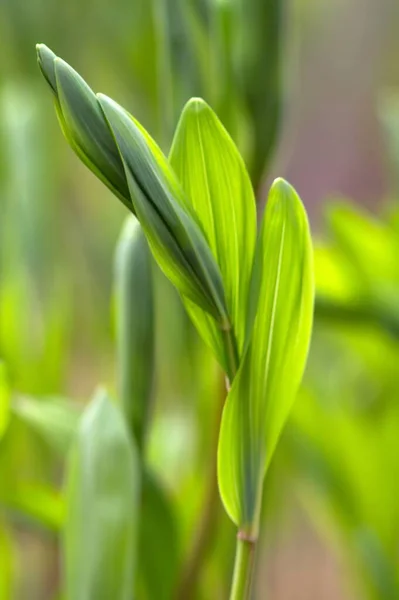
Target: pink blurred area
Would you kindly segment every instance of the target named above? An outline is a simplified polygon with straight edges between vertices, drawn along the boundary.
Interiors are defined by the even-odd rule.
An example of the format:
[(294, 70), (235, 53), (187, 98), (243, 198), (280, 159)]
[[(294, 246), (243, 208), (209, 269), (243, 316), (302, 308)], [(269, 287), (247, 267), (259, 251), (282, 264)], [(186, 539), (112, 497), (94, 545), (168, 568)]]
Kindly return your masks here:
[(348, 197), (369, 207), (376, 207), (390, 191), (386, 143), (378, 116), (379, 103), (385, 88), (399, 87), (399, 61), (393, 60), (397, 46), (395, 33), (399, 25), (399, 4), (394, 0), (320, 0), (316, 2), (301, 2), (295, 27), (287, 26), (288, 66), (285, 71), (286, 95), (283, 133), (272, 174), (282, 173), (295, 185), (314, 217), (318, 218), (323, 200), (333, 196)]

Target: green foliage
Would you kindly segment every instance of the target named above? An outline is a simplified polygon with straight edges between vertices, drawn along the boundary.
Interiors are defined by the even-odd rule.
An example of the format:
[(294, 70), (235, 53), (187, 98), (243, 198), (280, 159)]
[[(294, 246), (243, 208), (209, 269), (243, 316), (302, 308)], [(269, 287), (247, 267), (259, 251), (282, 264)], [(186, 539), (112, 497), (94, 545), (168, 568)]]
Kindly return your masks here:
[(300, 200), (291, 186), (282, 180), (276, 180), (271, 189), (261, 227), (253, 268), (250, 302), (253, 310), (248, 317), (251, 327), (246, 352), (228, 398), (223, 412), (218, 455), (218, 474), (221, 493), (226, 509), (233, 520), (248, 536), (256, 537), (258, 532), (264, 474), (269, 465), (282, 430), (287, 419), (304, 370), (310, 340), (313, 310), (313, 281), (312, 248), (306, 215)]
[(170, 499), (154, 477), (147, 472), (144, 476), (143, 483), (141, 506), (137, 564), (138, 592), (142, 598), (150, 600), (154, 598), (161, 600), (167, 600), (172, 598), (177, 579), (179, 560), (178, 536), (176, 518)]
[(153, 393), (154, 367), (154, 299), (151, 257), (146, 239), (138, 222), (132, 217), (128, 217), (122, 231), (116, 252), (115, 269), (115, 306), (116, 310), (119, 384), (119, 396), (129, 428), (140, 450), (143, 447), (147, 432)]
[(0, 440), (7, 427), (9, 421), (10, 415), (10, 395), (9, 384), (7, 380), (6, 369), (4, 364), (0, 361)]
[[(256, 227), (254, 194), (243, 162), (234, 144), (211, 109), (201, 100), (191, 100), (183, 112), (171, 151), (170, 164), (145, 129), (118, 104), (103, 94), (94, 95), (78, 74), (44, 47), (39, 45), (38, 53), (41, 70), (55, 95), (64, 135), (82, 159), (116, 194), (137, 217), (155, 258), (164, 272), (180, 293), (197, 328), (214, 351), (233, 386), (223, 412), (219, 446), (218, 475), (222, 497), (229, 515), (245, 535), (257, 540), (264, 475), (290, 410), (303, 373), (311, 334), (313, 306), (313, 286), (311, 246), (306, 216), (296, 192), (284, 180), (276, 180), (272, 187), (255, 254)], [(114, 174), (103, 168), (102, 162), (119, 153), (116, 169), (120, 175), (122, 165), (129, 193), (121, 198), (120, 187), (113, 184)], [(141, 397), (136, 399), (137, 406), (147, 406), (146, 390), (140, 390)], [(136, 326), (135, 343), (143, 344)], [(137, 423), (131, 423), (133, 436), (137, 435)], [(124, 345), (123, 351), (128, 359), (131, 348)], [(138, 444), (142, 444), (142, 431), (138, 429)], [(125, 404), (130, 403), (130, 411), (134, 406), (131, 396)], [(80, 580), (72, 573), (69, 581)]]
[(129, 600), (132, 596), (135, 553), (138, 523), (137, 513), (140, 483), (140, 474), (136, 451), (121, 413), (103, 391), (99, 391), (83, 414), (68, 464), (66, 500), (66, 519), (64, 539), (65, 579), (67, 597), (85, 600), (95, 597), (101, 599)]
[(237, 364), (237, 358), (242, 352), (244, 344), (248, 290), (256, 237), (256, 214), (253, 190), (244, 164), (233, 142), (217, 117), (206, 103), (199, 99), (193, 99), (184, 107), (174, 138), (170, 154), (170, 162), (181, 183), (192, 207), (206, 235), (210, 247), (219, 264), (226, 293), (226, 302), (232, 319), (233, 359), (229, 355), (224, 333), (213, 320), (188, 303), (187, 307), (194, 321), (209, 344), (214, 350), (229, 377), (233, 380)]
[(12, 537), (8, 528), (4, 522), (0, 520), (0, 563), (1, 567), (0, 572), (0, 597), (5, 599), (12, 597), (13, 591), (13, 585), (14, 565), (13, 561), (14, 557), (14, 550)]
[(13, 402), (13, 412), (18, 418), (26, 423), (31, 429), (35, 431), (48, 443), (52, 450), (56, 451), (63, 457), (68, 450), (76, 429), (80, 414), (78, 407), (70, 402), (64, 399), (53, 397), (38, 398), (25, 396), (20, 396)]

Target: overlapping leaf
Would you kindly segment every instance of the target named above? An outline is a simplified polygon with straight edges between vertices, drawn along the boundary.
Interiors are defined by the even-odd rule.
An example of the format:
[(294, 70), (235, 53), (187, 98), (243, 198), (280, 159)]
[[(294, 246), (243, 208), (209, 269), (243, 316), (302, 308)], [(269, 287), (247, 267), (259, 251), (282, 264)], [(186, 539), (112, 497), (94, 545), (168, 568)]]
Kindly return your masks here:
[(79, 74), (43, 44), (37, 44), (38, 63), (45, 78), (54, 93), (56, 110), (63, 133), (70, 144), (79, 157), (117, 196), (126, 205), (131, 208), (129, 193), (121, 160), (96, 96)]
[(161, 268), (183, 296), (211, 314), (221, 328), (230, 327), (230, 318), (227, 311), (222, 280), (219, 269), (208, 246), (207, 240), (184, 199), (184, 193), (165, 157), (146, 131), (125, 110), (112, 100), (102, 95), (95, 96), (92, 91), (77, 73), (63, 61), (42, 45), (38, 45), (38, 54), (40, 67), (56, 98), (56, 104), (61, 125), (68, 140), (81, 159), (95, 172), (139, 219), (154, 255)]
[[(169, 159), (186, 193), (186, 197), (192, 206), (201, 225), (206, 234), (211, 249), (218, 263), (223, 279), (226, 296), (226, 301), (231, 319), (231, 334), (237, 359), (244, 346), (248, 289), (255, 245), (256, 233), (256, 209), (253, 191), (244, 163), (236, 147), (216, 115), (206, 103), (200, 99), (191, 99), (183, 111), (175, 135)], [(188, 304), (188, 310), (210, 344), (217, 351), (220, 361), (232, 379), (237, 364), (232, 366), (228, 345), (226, 348), (226, 335), (215, 322), (194, 306)]]
[(259, 517), (263, 478), (288, 415), (304, 369), (310, 339), (313, 309), (313, 276), (311, 243), (306, 215), (299, 198), (291, 186), (282, 180), (276, 180), (270, 192), (255, 255), (251, 287), (251, 306), (256, 308), (251, 339), (239, 371), (227, 400), (223, 414), (218, 453), (218, 472), (220, 491), (227, 511), (235, 523), (249, 535), (256, 535)]
[(228, 319), (224, 295), (224, 291), (219, 269), (211, 253), (206, 240), (199, 227), (188, 211), (184, 209), (183, 193), (172, 172), (166, 177), (158, 158), (148, 144), (147, 137), (123, 108), (106, 96), (99, 94), (99, 101), (112, 131), (122, 159), (134, 209), (146, 235), (157, 262), (168, 277), (182, 294), (208, 312), (223, 326)]

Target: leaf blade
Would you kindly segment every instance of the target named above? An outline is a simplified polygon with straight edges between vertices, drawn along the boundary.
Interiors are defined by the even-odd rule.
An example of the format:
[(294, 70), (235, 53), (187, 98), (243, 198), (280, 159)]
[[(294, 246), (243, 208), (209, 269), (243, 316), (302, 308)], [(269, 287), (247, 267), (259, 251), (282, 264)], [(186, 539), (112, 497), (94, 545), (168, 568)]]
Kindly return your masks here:
[(253, 304), (258, 308), (253, 314), (252, 335), (245, 356), (224, 408), (218, 451), (218, 467), (220, 491), (226, 509), (233, 521), (250, 535), (257, 534), (263, 479), (291, 407), (304, 370), (309, 345), (312, 323), (314, 292), (311, 241), (306, 215), (299, 198), (291, 186), (282, 180), (276, 180), (271, 189), (258, 242), (253, 271), (251, 292)]
[(132, 595), (139, 494), (139, 469), (134, 446), (121, 413), (110, 401), (104, 391), (99, 391), (82, 416), (75, 444), (70, 457), (68, 472), (66, 522), (64, 538), (64, 554), (67, 597), (83, 600), (94, 598), (105, 600), (112, 597), (116, 600), (130, 600)]
[[(236, 341), (238, 355), (241, 354), (244, 345), (246, 325), (247, 298), (256, 238), (256, 206), (252, 186), (243, 161), (233, 141), (212, 109), (202, 99), (194, 98), (188, 102), (183, 110), (172, 145), (169, 160), (181, 183), (188, 199), (207, 237), (212, 252), (220, 267), (226, 293), (226, 300)], [(214, 323), (205, 320), (195, 307), (188, 307), (194, 320), (200, 323), (208, 340), (220, 340), (214, 346), (224, 348), (223, 332), (216, 328)], [(222, 363), (226, 363), (226, 357), (218, 356)]]

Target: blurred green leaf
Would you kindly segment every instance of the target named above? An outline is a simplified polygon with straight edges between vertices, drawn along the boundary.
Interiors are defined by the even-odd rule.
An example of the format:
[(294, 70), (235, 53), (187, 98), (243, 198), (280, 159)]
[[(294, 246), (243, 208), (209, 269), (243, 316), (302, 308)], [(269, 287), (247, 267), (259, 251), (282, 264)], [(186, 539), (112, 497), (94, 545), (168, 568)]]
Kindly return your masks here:
[(252, 281), (251, 296), (252, 307), (257, 309), (248, 349), (228, 397), (224, 408), (220, 435), (218, 457), (218, 468), (220, 492), (227, 511), (234, 522), (249, 535), (257, 535), (258, 522), (264, 475), (272, 457), (283, 427), (287, 419), (304, 370), (310, 339), (313, 310), (313, 272), (311, 239), (305, 211), (299, 198), (293, 188), (282, 179), (275, 181), (270, 191), (255, 257)]
[(12, 411), (16, 415), (33, 429), (57, 452), (63, 456), (69, 448), (72, 439), (75, 433), (80, 415), (80, 411), (77, 405), (66, 399), (54, 397), (49, 397), (37, 398), (26, 396), (19, 396), (15, 398), (12, 407)]
[(257, 192), (262, 182), (262, 177), (269, 166), (274, 152), (280, 124), (282, 85), (281, 55), (284, 50), (284, 17), (286, 10), (286, 0), (238, 0), (240, 19), (236, 43), (239, 49), (237, 61), (239, 65), (239, 77), (236, 84), (240, 89), (250, 118), (252, 139), (251, 150), (249, 160), (251, 179)]
[(140, 516), (140, 532), (138, 550), (138, 581), (140, 593), (139, 597), (148, 600), (170, 600), (173, 595), (173, 591), (177, 578), (179, 560), (178, 533), (176, 518), (172, 506), (171, 501), (152, 475), (146, 472), (143, 480), (142, 505)]
[(91, 600), (95, 598), (102, 600), (131, 600), (133, 591), (133, 581), (135, 561), (135, 548), (138, 524), (139, 481), (140, 471), (134, 446), (121, 413), (109, 399), (104, 391), (99, 391), (83, 414), (68, 465), (66, 496), (66, 517), (64, 542), (66, 596), (75, 600)]
[[(191, 99), (184, 109), (176, 131), (170, 155), (170, 162), (175, 171), (207, 237), (211, 249), (219, 265), (223, 279), (227, 304), (232, 320), (233, 335), (237, 353), (241, 354), (244, 344), (246, 329), (246, 316), (249, 284), (256, 238), (256, 210), (253, 190), (243, 161), (232, 140), (215, 114), (207, 104), (199, 99)], [(232, 377), (228, 351), (225, 346), (225, 335), (213, 320), (188, 302), (188, 310), (204, 337), (214, 349), (226, 372)]]
[(146, 433), (152, 398), (154, 373), (154, 305), (152, 271), (152, 260), (147, 241), (139, 223), (134, 217), (128, 217), (123, 228), (116, 252), (115, 271), (115, 293), (118, 355), (119, 394), (127, 422), (139, 449), (142, 449)]
[(14, 483), (9, 481), (0, 491), (0, 503), (20, 517), (27, 520), (33, 525), (39, 526), (53, 532), (59, 532), (64, 522), (64, 504), (63, 499), (60, 493), (46, 485), (21, 481)]
[(358, 279), (363, 287), (364, 293), (371, 294), (382, 301), (388, 301), (394, 296), (399, 282), (399, 264), (396, 258), (399, 253), (399, 239), (393, 227), (380, 221), (365, 211), (348, 203), (336, 202), (329, 206), (327, 215), (329, 224), (332, 230), (338, 246), (345, 257), (356, 269)]
[(14, 587), (13, 583), (14, 569), (14, 554), (13, 541), (10, 532), (4, 522), (0, 519), (0, 598), (3, 600), (11, 600), (14, 596)]
[(0, 361), (0, 440), (7, 427), (9, 421), (10, 415), (10, 392), (6, 372), (6, 368), (4, 363)]
[[(296, 466), (300, 466), (301, 484), (299, 488), (305, 505), (324, 534), (329, 538), (338, 536), (342, 538), (345, 558), (358, 572), (361, 585), (368, 598), (392, 600), (398, 596), (399, 582), (396, 565), (397, 559), (397, 524), (399, 515), (396, 493), (399, 465), (396, 453), (399, 413), (396, 401), (377, 417), (369, 418), (365, 415), (349, 410), (347, 404), (308, 392), (303, 392), (293, 412), (293, 423), (288, 440), (292, 445), (292, 456)], [(333, 431), (334, 435), (325, 436), (326, 430)], [(338, 389), (341, 395), (349, 392)], [(334, 398), (337, 392), (336, 384)], [(356, 394), (351, 390), (351, 396)]]

